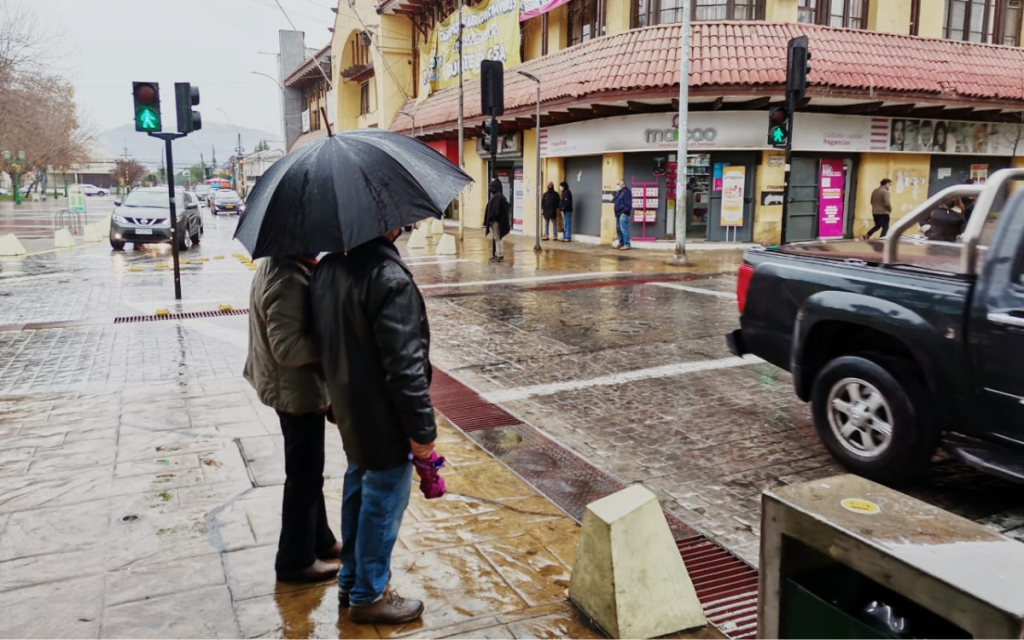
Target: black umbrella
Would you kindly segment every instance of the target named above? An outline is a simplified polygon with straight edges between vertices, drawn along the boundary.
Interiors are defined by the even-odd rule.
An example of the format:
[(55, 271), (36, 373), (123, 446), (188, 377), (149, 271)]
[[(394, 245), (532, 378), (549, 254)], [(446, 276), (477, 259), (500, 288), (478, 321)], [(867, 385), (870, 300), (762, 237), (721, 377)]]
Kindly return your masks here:
[(472, 179), (437, 151), (413, 138), (381, 130), (356, 130), (328, 136), (310, 143), (276, 162), (259, 180), (249, 196), (234, 237), (242, 243), (254, 258), (320, 252), (345, 252), (393, 230), (432, 216), (438, 216)]

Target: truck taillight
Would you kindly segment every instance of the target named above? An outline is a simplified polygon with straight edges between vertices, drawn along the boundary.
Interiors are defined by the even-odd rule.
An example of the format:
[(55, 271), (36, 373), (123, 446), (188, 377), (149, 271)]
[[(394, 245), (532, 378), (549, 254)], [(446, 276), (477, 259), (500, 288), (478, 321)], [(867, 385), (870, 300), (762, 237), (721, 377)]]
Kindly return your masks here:
[(744, 310), (750, 282), (752, 276), (754, 272), (754, 267), (748, 264), (742, 264), (739, 270), (737, 285), (737, 301), (740, 314), (742, 314)]

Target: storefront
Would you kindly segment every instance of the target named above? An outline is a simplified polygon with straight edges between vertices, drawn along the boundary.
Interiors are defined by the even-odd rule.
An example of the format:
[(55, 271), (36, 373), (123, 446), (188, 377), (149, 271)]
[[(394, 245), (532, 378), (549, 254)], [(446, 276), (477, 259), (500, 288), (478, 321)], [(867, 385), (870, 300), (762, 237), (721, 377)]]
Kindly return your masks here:
[(564, 165), (565, 182), (568, 183), (573, 195), (573, 207), (572, 228), (573, 234), (600, 236), (601, 230), (602, 202), (602, 155), (566, 158)]
[[(891, 173), (894, 181), (900, 176), (899, 154), (930, 155), (932, 169), (927, 191), (931, 194), (949, 184), (986, 177), (991, 172), (1008, 165), (1018, 136), (1015, 125), (942, 121), (918, 121), (880, 117), (802, 113), (797, 116), (787, 224), (788, 240), (853, 237), (860, 165), (864, 158), (896, 157)], [(712, 241), (753, 241), (760, 212), (783, 210), (782, 154), (773, 157), (778, 166), (767, 167), (759, 162), (767, 146), (767, 114), (763, 112), (722, 112), (691, 112), (688, 123), (688, 156), (684, 164), (688, 190), (686, 206), (687, 236)], [(542, 130), (541, 155), (546, 158), (564, 158), (567, 176), (574, 177), (580, 171), (594, 179), (585, 188), (597, 194), (602, 157), (622, 153), (623, 178), (634, 190), (633, 236), (642, 240), (672, 238), (675, 234), (674, 219), (678, 122), (676, 113), (628, 115), (553, 126)], [(600, 213), (578, 215), (577, 232), (589, 235), (600, 235)], [(907, 173), (914, 190), (928, 178)], [(779, 179), (759, 180), (758, 174), (767, 168)], [(580, 203), (581, 190), (574, 185), (575, 200)]]
[(482, 139), (477, 139), (477, 153), (487, 160), (488, 170), (486, 175), (496, 175), (497, 179), (502, 183), (504, 195), (512, 206), (513, 222), (512, 231), (523, 232), (524, 194), (523, 166), (522, 147), (522, 134), (518, 132), (500, 136), (498, 140), (498, 147), (497, 160), (492, 173), (490, 165), (490, 153), (484, 151), (482, 147)]

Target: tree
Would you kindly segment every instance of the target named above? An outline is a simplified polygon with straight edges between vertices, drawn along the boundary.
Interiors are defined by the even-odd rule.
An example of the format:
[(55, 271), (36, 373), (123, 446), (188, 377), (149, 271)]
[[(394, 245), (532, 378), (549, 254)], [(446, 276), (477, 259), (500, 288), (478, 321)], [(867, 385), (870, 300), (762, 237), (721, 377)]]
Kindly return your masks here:
[(118, 159), (116, 162), (116, 168), (109, 173), (120, 184), (124, 186), (131, 186), (137, 184), (148, 173), (146, 169), (134, 159)]
[(256, 145), (255, 152), (269, 151), (270, 149), (269, 145), (266, 140), (262, 140)]
[(202, 166), (198, 165), (192, 165), (189, 170), (191, 181), (193, 183), (202, 183), (206, 179), (204, 174), (204, 170)]

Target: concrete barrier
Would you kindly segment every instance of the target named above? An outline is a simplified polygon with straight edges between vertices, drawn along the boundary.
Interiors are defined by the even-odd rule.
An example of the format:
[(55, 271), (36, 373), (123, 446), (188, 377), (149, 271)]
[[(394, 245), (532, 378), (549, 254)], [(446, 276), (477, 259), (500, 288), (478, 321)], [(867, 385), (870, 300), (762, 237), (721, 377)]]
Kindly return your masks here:
[(424, 238), (433, 238), (434, 234), (434, 229), (432, 223), (433, 218), (429, 218), (422, 221), (418, 224), (417, 228), (421, 230), (423, 233)]
[(576, 560), (570, 581), (569, 597), (575, 602), (613, 638), (652, 638), (706, 625), (702, 608), (656, 496), (642, 485), (634, 485), (587, 506), (578, 543)]
[(420, 227), (416, 227), (411, 234), (406, 245), (408, 249), (426, 249), (426, 242), (423, 231)]
[(455, 237), (450, 234), (442, 234), (435, 250), (435, 255), (455, 255), (457, 252), (457, 247)]
[(24, 247), (16, 237), (15, 235), (11, 234), (0, 236), (0, 256), (15, 256), (24, 255), (27, 253)]
[(93, 224), (85, 225), (83, 232), (83, 242), (101, 242), (105, 239), (105, 235), (97, 228), (100, 223), (95, 223)]
[(431, 221), (432, 231), (434, 235), (441, 235), (445, 233), (444, 228), (444, 222), (440, 219), (432, 219)]
[(77, 246), (77, 244), (69, 229), (67, 228), (62, 228), (55, 231), (54, 242), (54, 248), (68, 248)]
[(105, 237), (109, 236), (110, 229), (111, 225), (111, 215), (106, 215), (101, 217), (94, 223), (95, 227), (99, 233)]

